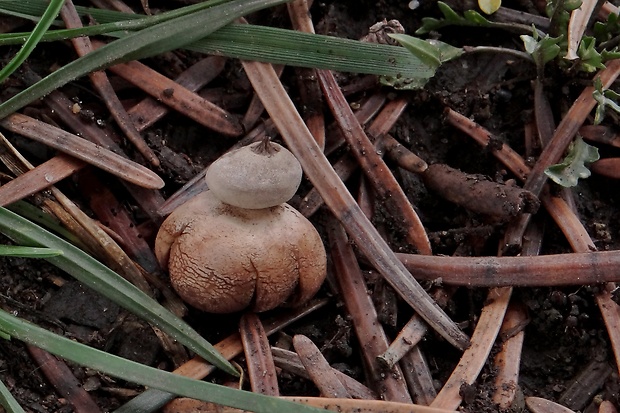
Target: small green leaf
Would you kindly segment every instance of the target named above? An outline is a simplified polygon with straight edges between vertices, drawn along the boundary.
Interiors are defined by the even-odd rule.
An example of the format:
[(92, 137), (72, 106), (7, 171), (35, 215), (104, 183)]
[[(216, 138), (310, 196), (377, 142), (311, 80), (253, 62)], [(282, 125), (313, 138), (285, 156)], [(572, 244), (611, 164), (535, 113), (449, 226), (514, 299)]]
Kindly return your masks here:
[(565, 10), (570, 12), (575, 10), (582, 6), (582, 0), (565, 0), (564, 5)]
[(604, 42), (610, 40), (614, 37), (620, 33), (620, 23), (619, 14), (611, 13), (605, 22), (598, 21), (594, 23), (593, 32), (596, 38), (600, 42)]
[(602, 55), (596, 50), (595, 45), (596, 41), (594, 37), (584, 36), (581, 41), (578, 48), (577, 53), (580, 59), (580, 63), (579, 68), (584, 71), (589, 73), (594, 72), (605, 67), (602, 62)]
[(581, 137), (577, 137), (577, 139), (570, 145), (568, 154), (564, 160), (558, 164), (549, 166), (545, 171), (545, 174), (556, 183), (564, 187), (572, 187), (577, 185), (579, 178), (588, 178), (591, 174), (590, 170), (585, 166), (599, 159), (598, 149), (584, 142)]
[(461, 48), (455, 47), (448, 44), (444, 42), (438, 40), (430, 39), (426, 41), (431, 45), (437, 48), (439, 55), (440, 62), (443, 63), (454, 59), (461, 56), (465, 51)]
[(596, 125), (601, 123), (605, 116), (606, 109), (609, 108), (620, 114), (620, 106), (617, 102), (620, 97), (620, 94), (610, 89), (602, 90), (602, 84), (599, 78), (594, 79), (594, 85), (595, 89), (593, 93), (593, 97), (597, 104), (595, 112), (594, 124)]
[(396, 40), (410, 52), (415, 56), (428, 65), (435, 71), (441, 64), (440, 55), (438, 48), (421, 39), (404, 34), (398, 34), (394, 33), (389, 35), (390, 37)]
[(535, 27), (533, 30), (533, 36), (525, 35), (521, 35), (520, 37), (524, 43), (525, 51), (530, 54), (538, 66), (542, 67), (548, 62), (557, 57), (560, 51), (558, 44), (561, 40), (561, 37), (552, 38), (548, 35), (542, 38), (539, 35)]
[(454, 47), (443, 42), (432, 40), (424, 40), (411, 36), (403, 34), (389, 34), (389, 36), (395, 39), (411, 53), (415, 57), (428, 66), (430, 73), (426, 76), (419, 76), (414, 78), (403, 76), (382, 76), (380, 80), (382, 84), (401, 90), (413, 90), (422, 88), (435, 73), (438, 67), (443, 63), (459, 56), (463, 53), (462, 49)]
[(444, 2), (438, 1), (437, 5), (444, 17), (441, 19), (432, 18), (428, 17), (422, 18), (422, 26), (414, 33), (419, 34), (424, 34), (443, 27), (452, 25), (463, 26), (475, 26), (490, 27), (495, 25), (477, 12), (473, 10), (466, 10), (462, 17), (457, 13)]
[(619, 48), (615, 48), (609, 51), (605, 50), (601, 51), (601, 53), (602, 61), (605, 62), (616, 59), (620, 58), (620, 50), (617, 49)]

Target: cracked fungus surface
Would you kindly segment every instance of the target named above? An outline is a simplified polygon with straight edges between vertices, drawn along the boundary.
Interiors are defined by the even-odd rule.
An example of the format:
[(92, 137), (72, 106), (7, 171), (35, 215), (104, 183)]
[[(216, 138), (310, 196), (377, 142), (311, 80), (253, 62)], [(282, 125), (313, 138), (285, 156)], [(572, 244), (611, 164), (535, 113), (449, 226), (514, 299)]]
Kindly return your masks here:
[(245, 210), (223, 204), (206, 191), (176, 210), (162, 227), (167, 226), (171, 229), (170, 233), (158, 235), (159, 245), (155, 246), (161, 261), (166, 259), (168, 252), (158, 250), (161, 245), (170, 250), (167, 263), (172, 285), (183, 299), (191, 305), (205, 311), (218, 313), (233, 312), (249, 307), (257, 311), (266, 311), (283, 303), (300, 304), (311, 298), (319, 288), (325, 276), (325, 251), (320, 237), (310, 222), (287, 204), (261, 210)]

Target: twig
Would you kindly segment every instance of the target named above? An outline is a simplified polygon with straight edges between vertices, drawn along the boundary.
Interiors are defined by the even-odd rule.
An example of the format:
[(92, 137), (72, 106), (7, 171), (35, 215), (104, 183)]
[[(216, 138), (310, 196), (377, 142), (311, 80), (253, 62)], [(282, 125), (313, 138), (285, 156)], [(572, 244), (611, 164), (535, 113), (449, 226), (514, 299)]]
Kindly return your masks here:
[(417, 279), (440, 281), (445, 284), (475, 287), (524, 286), (548, 286), (593, 284), (611, 281), (620, 281), (620, 275), (617, 271), (620, 261), (620, 251), (608, 251), (604, 252), (574, 253), (528, 257), (454, 257), (426, 256), (397, 253), (398, 257)]
[(471, 340), (471, 345), (463, 354), (457, 366), (435, 399), (430, 406), (447, 409), (455, 409), (460, 405), (462, 398), (460, 394), (460, 388), (464, 383), (473, 384), (487, 359), (494, 343), (511, 296), (512, 288), (492, 288), (487, 295), (487, 303), (483, 308)]
[(456, 413), (454, 410), (435, 408), (408, 403), (404, 403), (378, 400), (333, 399), (320, 397), (313, 398), (311, 397), (284, 397), (284, 399), (293, 401), (304, 404), (313, 406), (332, 411), (342, 413)]
[(540, 397), (528, 397), (524, 400), (527, 406), (533, 413), (575, 413), (574, 411), (567, 408), (561, 405)]
[(255, 313), (246, 313), (241, 317), (239, 330), (248, 369), (248, 374), (251, 386), (253, 392), (263, 394), (274, 396), (279, 396), (279, 391), (277, 379), (277, 375), (267, 335), (264, 329), (261, 321)]
[(494, 365), (497, 370), (497, 374), (495, 378), (495, 391), (492, 398), (493, 402), (503, 411), (510, 409), (513, 404), (515, 396), (519, 387), (518, 381), (521, 358), (521, 353), (524, 337), (524, 328), (528, 319), (525, 309), (522, 305), (511, 303), (506, 312), (500, 332), (501, 346), (499, 351), (494, 358)]
[(408, 352), (420, 342), (428, 330), (426, 325), (420, 317), (415, 314), (402, 329), (386, 351), (377, 357), (378, 361), (387, 369), (391, 368), (396, 363)]
[(72, 406), (76, 413), (96, 413), (101, 411), (90, 395), (82, 386), (78, 381), (71, 370), (65, 363), (49, 353), (37, 347), (31, 345), (27, 345), (28, 351), (38, 364), (40, 369), (60, 395), (68, 401)]
[[(297, 353), (285, 350), (278, 347), (272, 347), (272, 352), (276, 366), (305, 378), (310, 379), (308, 372), (302, 363)], [(348, 393), (355, 399), (366, 399), (370, 400), (378, 398), (376, 394), (369, 388), (336, 369), (332, 368), (332, 372), (344, 386)]]
[(295, 335), (293, 338), (293, 346), (310, 377), (321, 393), (322, 397), (345, 398), (351, 398), (350, 394), (338, 377), (334, 374), (333, 370), (314, 343), (308, 337), (301, 335)]
[(224, 135), (235, 137), (243, 134), (243, 128), (236, 116), (229, 113), (225, 110), (183, 87), (177, 83), (144, 65), (136, 61), (115, 65), (107, 69), (111, 71), (134, 84), (162, 103), (176, 110), (209, 129), (216, 131)]
[[(209, 56), (199, 61), (178, 76), (174, 81), (179, 85), (193, 92), (197, 91), (213, 80), (224, 68), (226, 59), (219, 56)], [(169, 112), (169, 108), (152, 97), (147, 97), (129, 109), (128, 113), (139, 132), (146, 129), (164, 116)]]

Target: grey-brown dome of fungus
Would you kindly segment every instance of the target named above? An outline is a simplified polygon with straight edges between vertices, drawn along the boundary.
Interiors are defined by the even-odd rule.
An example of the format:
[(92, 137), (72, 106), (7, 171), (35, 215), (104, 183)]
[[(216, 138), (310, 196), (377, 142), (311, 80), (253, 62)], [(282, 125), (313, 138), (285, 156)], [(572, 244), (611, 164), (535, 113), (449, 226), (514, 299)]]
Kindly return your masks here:
[(205, 179), (210, 190), (223, 202), (243, 208), (256, 209), (271, 207), (288, 201), (296, 192), (302, 177), (302, 168), (293, 154), (279, 144), (265, 140), (229, 152), (213, 162), (207, 171)]

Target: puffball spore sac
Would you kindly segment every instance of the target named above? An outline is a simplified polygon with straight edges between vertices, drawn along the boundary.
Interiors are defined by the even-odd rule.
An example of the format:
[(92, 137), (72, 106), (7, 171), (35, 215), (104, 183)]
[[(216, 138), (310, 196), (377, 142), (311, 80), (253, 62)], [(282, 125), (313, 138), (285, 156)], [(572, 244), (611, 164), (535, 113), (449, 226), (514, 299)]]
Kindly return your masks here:
[[(198, 195), (175, 210), (162, 224), (155, 243), (155, 251), (161, 265), (169, 270), (171, 283), (181, 298), (194, 307), (211, 313), (226, 313), (239, 311), (248, 307), (257, 312), (269, 310), (283, 304), (295, 306), (303, 304), (315, 295), (326, 276), (326, 254), (322, 240), (313, 225), (297, 211), (285, 202), (295, 193), (301, 179), (301, 168), (293, 155), (281, 146), (270, 142), (260, 142), (227, 154), (214, 162), (207, 172), (209, 190)], [(268, 165), (273, 162), (274, 173), (286, 172), (288, 178), (270, 175)], [(261, 192), (252, 197), (248, 186), (257, 184)], [(245, 166), (235, 170), (238, 176), (232, 176), (233, 166), (241, 160)], [(276, 148), (259, 148), (257, 153), (252, 150), (255, 145), (272, 145)], [(291, 156), (300, 171), (291, 173)]]

